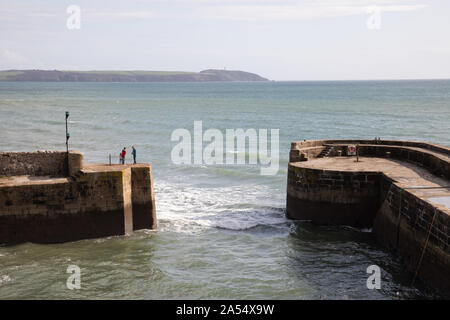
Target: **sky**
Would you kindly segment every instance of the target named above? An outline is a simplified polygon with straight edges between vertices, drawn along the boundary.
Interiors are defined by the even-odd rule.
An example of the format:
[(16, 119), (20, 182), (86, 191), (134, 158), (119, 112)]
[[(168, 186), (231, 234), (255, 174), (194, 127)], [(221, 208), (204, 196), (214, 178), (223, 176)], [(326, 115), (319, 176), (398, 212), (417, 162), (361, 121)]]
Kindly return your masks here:
[(97, 70), (130, 70), (199, 71), (211, 68), (253, 72), (272, 80), (345, 80), (368, 79), (423, 79), (450, 78), (450, 0), (144, 0), (0, 0), (0, 70), (20, 69)]

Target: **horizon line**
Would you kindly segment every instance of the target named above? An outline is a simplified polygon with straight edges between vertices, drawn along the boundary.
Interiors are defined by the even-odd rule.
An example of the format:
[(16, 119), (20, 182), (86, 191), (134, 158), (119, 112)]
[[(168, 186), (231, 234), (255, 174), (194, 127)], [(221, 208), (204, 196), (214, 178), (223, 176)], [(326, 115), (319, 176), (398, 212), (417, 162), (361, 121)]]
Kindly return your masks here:
[[(199, 73), (203, 71), (209, 70), (228, 71), (238, 71), (257, 74), (262, 77), (259, 73), (247, 71), (236, 69), (220, 69), (209, 68), (198, 71), (189, 71), (171, 70), (167, 70), (131, 69), (113, 69), (108, 70), (104, 69), (74, 70), (52, 69), (6, 69), (0, 70), (0, 72), (21, 71), (50, 71), (73, 72), (145, 72), (169, 72), (192, 73)], [(445, 80), (450, 80), (450, 76), (448, 77), (424, 78), (418, 78), (414, 77), (410, 78), (364, 78), (342, 79), (291, 79), (277, 80), (269, 79), (260, 82), (329, 82), (336, 81), (334, 82), (353, 81), (422, 81)], [(52, 82), (50, 81), (0, 81), (3, 82)], [(90, 82), (88, 81), (77, 81), (80, 82)], [(203, 81), (206, 82), (216, 82), (214, 81)], [(69, 82), (78, 82), (76, 81), (66, 81)], [(229, 81), (232, 82), (240, 82), (238, 81)], [(124, 81), (116, 81), (119, 82), (126, 82)], [(219, 81), (222, 82), (228, 82), (226, 81)], [(246, 80), (241, 82), (247, 82)]]

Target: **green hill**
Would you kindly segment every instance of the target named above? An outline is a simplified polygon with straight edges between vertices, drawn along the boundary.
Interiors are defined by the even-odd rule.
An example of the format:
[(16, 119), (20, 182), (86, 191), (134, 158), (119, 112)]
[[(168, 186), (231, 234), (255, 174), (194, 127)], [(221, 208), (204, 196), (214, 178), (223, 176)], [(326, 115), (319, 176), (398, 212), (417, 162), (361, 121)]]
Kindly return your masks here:
[(269, 80), (256, 74), (242, 71), (234, 71), (209, 69), (199, 72), (148, 71), (69, 71), (47, 70), (12, 70), (0, 71), (0, 81), (32, 81), (55, 82), (196, 82), (219, 81), (267, 81)]

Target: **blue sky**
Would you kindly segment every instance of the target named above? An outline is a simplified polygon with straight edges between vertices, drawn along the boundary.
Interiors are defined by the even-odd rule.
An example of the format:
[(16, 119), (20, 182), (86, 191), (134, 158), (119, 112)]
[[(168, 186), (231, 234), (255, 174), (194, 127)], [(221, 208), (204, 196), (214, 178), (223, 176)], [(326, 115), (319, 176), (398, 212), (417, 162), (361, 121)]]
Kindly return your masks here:
[[(89, 0), (85, 1), (47, 0), (0, 0), (0, 70), (16, 69), (109, 70), (153, 70), (198, 71), (210, 68), (251, 71), (274, 80), (405, 79), (430, 78), (450, 78), (450, 0), (235, 0)], [(81, 28), (71, 30), (65, 25), (70, 15), (66, 11), (71, 4), (80, 7)], [(367, 20), (375, 16), (366, 10), (375, 5), (380, 11), (379, 29), (368, 29)]]

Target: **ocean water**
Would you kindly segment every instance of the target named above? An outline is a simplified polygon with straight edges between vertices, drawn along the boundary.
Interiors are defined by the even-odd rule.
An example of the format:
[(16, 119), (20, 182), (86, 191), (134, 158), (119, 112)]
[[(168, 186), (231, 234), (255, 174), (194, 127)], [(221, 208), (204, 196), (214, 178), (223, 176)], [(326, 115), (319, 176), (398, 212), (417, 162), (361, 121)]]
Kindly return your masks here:
[[(86, 162), (108, 162), (109, 153), (116, 163), (122, 147), (136, 146), (139, 161), (153, 164), (158, 226), (156, 231), (142, 230), (128, 236), (97, 239), (50, 245), (24, 244), (0, 248), (0, 299), (105, 299), (407, 299), (440, 297), (420, 282), (411, 287), (411, 275), (406, 272), (399, 258), (377, 244), (370, 230), (359, 230), (347, 227), (323, 227), (285, 219), (286, 178), (290, 142), (303, 139), (342, 138), (372, 138), (422, 140), (450, 146), (450, 80), (424, 81), (292, 82), (231, 83), (0, 83), (0, 151), (65, 150), (64, 111), (70, 111), (70, 148), (84, 152)], [(260, 175), (260, 165), (175, 165), (171, 159), (171, 150), (178, 143), (170, 140), (174, 129), (183, 128), (193, 132), (194, 121), (201, 121), (205, 129), (280, 129), (279, 172), (271, 176)], [(81, 269), (81, 290), (70, 290), (66, 288), (67, 266), (76, 263)], [(367, 267), (374, 264), (381, 268), (381, 290), (367, 289)]]

